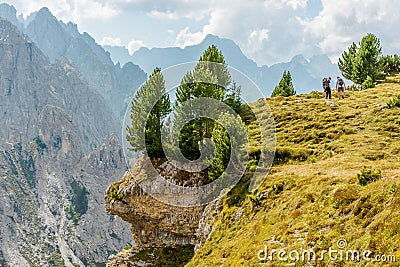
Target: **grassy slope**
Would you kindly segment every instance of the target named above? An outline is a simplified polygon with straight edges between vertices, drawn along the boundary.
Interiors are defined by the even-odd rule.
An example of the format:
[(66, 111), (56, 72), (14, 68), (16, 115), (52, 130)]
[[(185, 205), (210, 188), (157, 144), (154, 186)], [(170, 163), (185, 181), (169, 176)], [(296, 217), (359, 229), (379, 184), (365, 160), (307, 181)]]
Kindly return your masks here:
[[(269, 249), (278, 248), (287, 250), (312, 248), (317, 252), (331, 247), (337, 250), (336, 241), (344, 237), (348, 242), (348, 249), (370, 250), (376, 253), (397, 255), (398, 264), (386, 264), (392, 266), (400, 265), (400, 108), (382, 109), (376, 105), (384, 105), (396, 94), (400, 94), (400, 82), (392, 77), (389, 81), (374, 88), (360, 92), (349, 92), (346, 99), (340, 100), (334, 97), (335, 108), (326, 105), (324, 99), (306, 95), (270, 100), (269, 104), (273, 112), (277, 130), (277, 156), (276, 163), (266, 180), (252, 197), (246, 196), (245, 186), (239, 186), (223, 199), (221, 207), (222, 211), (214, 223), (215, 230), (210, 239), (187, 266), (261, 266), (256, 253), (266, 245)], [(357, 176), (363, 166), (382, 170), (383, 179), (364, 186), (359, 185)], [(359, 263), (336, 261), (333, 266), (382, 266), (383, 264), (363, 262)], [(287, 266), (287, 263), (268, 261), (268, 266)], [(313, 266), (328, 266), (329, 260), (312, 264)], [(296, 99), (307, 99), (306, 103), (297, 103)], [(297, 263), (298, 267), (306, 263)]]

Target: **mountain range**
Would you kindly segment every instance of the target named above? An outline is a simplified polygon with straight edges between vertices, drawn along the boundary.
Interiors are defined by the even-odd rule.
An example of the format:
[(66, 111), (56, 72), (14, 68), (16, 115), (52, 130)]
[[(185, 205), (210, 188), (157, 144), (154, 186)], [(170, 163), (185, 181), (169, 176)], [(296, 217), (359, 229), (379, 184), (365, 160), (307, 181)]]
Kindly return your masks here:
[(335, 77), (340, 73), (336, 64), (333, 64), (327, 55), (316, 55), (308, 59), (301, 55), (294, 56), (290, 62), (275, 64), (271, 66), (258, 66), (255, 62), (244, 55), (239, 46), (229, 39), (223, 38), (209, 34), (205, 38), (200, 44), (181, 48), (177, 47), (157, 48), (150, 48), (143, 47), (135, 51), (131, 56), (125, 47), (111, 46), (104, 46), (105, 49), (109, 51), (114, 62), (119, 62), (123, 64), (127, 62), (133, 62), (142, 68), (149, 74), (156, 67), (163, 69), (180, 63), (197, 61), (204, 50), (211, 45), (216, 45), (222, 52), (228, 65), (242, 72), (255, 82), (265, 95), (269, 96), (274, 88), (279, 82), (285, 69), (290, 71), (293, 79), (293, 83), (297, 93), (307, 93), (314, 89), (320, 90), (322, 78), (329, 76)]
[(128, 101), (137, 88), (145, 81), (147, 77), (143, 70), (138, 66), (130, 62), (123, 65), (113, 63), (108, 52), (107, 52), (86, 32), (81, 34), (78, 30), (77, 25), (70, 22), (66, 23), (60, 21), (45, 7), (31, 14), (25, 20), (21, 17), (17, 18), (16, 9), (12, 6), (5, 4), (0, 4), (0, 16), (5, 18), (12, 23), (21, 31), (29, 36), (49, 59), (52, 62), (60, 58), (64, 58), (77, 68), (91, 87), (103, 96), (108, 105), (116, 116), (120, 119), (124, 116)]
[(105, 214), (103, 193), (108, 184), (123, 174), (126, 168), (121, 146), (115, 135), (119, 130), (119, 124), (104, 98), (88, 84), (76, 67), (64, 58), (50, 60), (28, 36), (22, 33), (7, 20), (0, 19), (0, 114), (3, 125), (0, 132), (0, 196), (2, 204), (0, 208), (0, 266), (74, 266), (85, 266), (105, 263), (110, 252), (118, 250), (129, 241), (129, 230), (121, 221)]
[(64, 23), (53, 16), (47, 8), (43, 8), (33, 13), (25, 19), (21, 16), (17, 17), (15, 8), (6, 4), (0, 4), (0, 16), (4, 17), (28, 35), (48, 57), (52, 61), (63, 56), (75, 65), (91, 86), (95, 88), (106, 100), (115, 114), (121, 119), (124, 115), (128, 100), (136, 90), (146, 79), (147, 75), (151, 73), (155, 67), (165, 68), (185, 62), (197, 61), (205, 49), (212, 44), (216, 45), (223, 53), (228, 65), (242, 72), (255, 82), (265, 95), (269, 96), (274, 88), (279, 82), (285, 69), (290, 71), (293, 79), (293, 83), (297, 93), (306, 93), (312, 90), (321, 90), (321, 82), (323, 77), (331, 76), (335, 77), (340, 74), (337, 64), (332, 63), (327, 54), (315, 55), (307, 59), (301, 55), (294, 56), (291, 61), (279, 63), (269, 66), (259, 66), (245, 55), (237, 44), (231, 40), (208, 34), (200, 44), (184, 47), (150, 48), (142, 47), (130, 55), (127, 49), (121, 46), (106, 46), (102, 47), (86, 32), (80, 34), (76, 24), (70, 22)]

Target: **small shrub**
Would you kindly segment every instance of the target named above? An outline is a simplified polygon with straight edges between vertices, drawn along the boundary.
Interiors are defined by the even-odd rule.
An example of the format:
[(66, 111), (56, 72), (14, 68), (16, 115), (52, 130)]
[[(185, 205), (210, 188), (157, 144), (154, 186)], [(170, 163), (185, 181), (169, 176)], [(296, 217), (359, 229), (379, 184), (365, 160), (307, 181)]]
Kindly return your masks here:
[(314, 90), (310, 93), (310, 97), (314, 99), (317, 99), (322, 98), (322, 97), (318, 91)]
[(308, 158), (314, 154), (314, 151), (310, 149), (297, 148), (283, 147), (277, 147), (275, 153), (274, 164), (282, 164), (287, 163), (291, 160), (292, 161), (303, 162), (308, 160)]
[(112, 184), (109, 191), (109, 198), (112, 200), (121, 200), (123, 198), (123, 194), (119, 193), (118, 194), (119, 185)]
[(46, 144), (41, 140), (39, 136), (36, 136), (33, 140), (36, 145), (37, 145), (37, 149), (39, 150), (43, 150), (47, 148)]
[(370, 183), (378, 180), (382, 178), (382, 174), (380, 169), (377, 170), (369, 169), (368, 168), (364, 166), (360, 173), (358, 174), (357, 175), (360, 185), (364, 186)]
[(350, 187), (352, 186), (349, 187), (339, 188), (335, 190), (334, 194), (333, 195), (333, 199), (336, 205), (339, 206), (343, 205), (347, 205), (351, 203), (358, 198), (357, 189), (356, 187)]
[(376, 76), (376, 80), (384, 81), (386, 79), (387, 75), (388, 74), (382, 71), (381, 71), (377, 73)]
[(310, 161), (308, 162), (315, 163), (318, 161), (318, 158), (314, 156), (311, 156), (311, 158), (310, 156), (308, 160)]
[(394, 181), (390, 184), (389, 184), (388, 188), (388, 192), (390, 195), (394, 195), (398, 193), (396, 192), (399, 192), (399, 185), (395, 182)]
[(258, 196), (253, 194), (249, 194), (248, 196), (254, 208), (258, 208), (261, 207), (261, 198)]
[(391, 99), (389, 101), (387, 104), (389, 107), (400, 107), (400, 94), (398, 95), (397, 95)]
[(368, 76), (366, 80), (362, 83), (362, 89), (374, 88), (376, 84), (370, 76)]
[(353, 84), (351, 85), (346, 87), (346, 90), (349, 91), (359, 91), (363, 88), (359, 85)]
[(284, 191), (286, 186), (286, 182), (284, 180), (282, 183), (274, 184), (272, 188), (274, 193), (277, 195)]

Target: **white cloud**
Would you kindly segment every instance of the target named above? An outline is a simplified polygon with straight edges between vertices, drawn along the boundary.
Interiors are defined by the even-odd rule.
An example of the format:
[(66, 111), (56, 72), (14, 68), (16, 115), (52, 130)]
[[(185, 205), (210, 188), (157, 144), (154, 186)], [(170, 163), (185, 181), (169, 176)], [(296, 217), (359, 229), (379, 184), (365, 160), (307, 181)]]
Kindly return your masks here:
[(183, 28), (185, 29), (180, 30), (176, 37), (176, 39), (174, 45), (178, 46), (182, 48), (188, 46), (197, 44), (201, 42), (205, 37), (205, 33), (201, 32), (197, 32), (193, 33), (189, 31), (189, 27)]
[(213, 10), (209, 12), (210, 19), (207, 24), (203, 26), (201, 30), (196, 32), (192, 32), (186, 27), (182, 29), (177, 35), (177, 43), (183, 45), (197, 43), (208, 34), (213, 34), (234, 40), (241, 48), (246, 55), (256, 60), (259, 65), (288, 60), (295, 55), (305, 52), (309, 55), (314, 52), (318, 52), (315, 46), (305, 42), (311, 34), (305, 32), (305, 26), (301, 24), (301, 20), (296, 16), (301, 10), (305, 10), (306, 6), (307, 0), (275, 1), (276, 0), (257, 1), (253, 1), (246, 4), (238, 1), (223, 0), (214, 3)]
[(262, 29), (258, 31), (254, 31), (252, 32), (253, 36), (256, 36), (260, 41), (263, 40), (268, 40), (268, 34), (269, 30), (267, 29)]
[[(234, 40), (248, 57), (253, 58), (259, 65), (287, 61), (298, 53), (308, 57), (314, 54), (326, 53), (332, 58), (337, 58), (353, 41), (357, 42), (366, 34), (370, 32), (375, 34), (380, 38), (385, 53), (399, 53), (400, 34), (398, 35), (400, 0), (335, 0), (321, 0), (323, 10), (316, 16), (309, 19), (304, 18), (309, 4), (316, 1), (304, 0), (254, 0), (245, 2), (237, 0), (173, 0), (169, 1), (151, 0), (117, 0), (113, 1), (99, 0), (40, 0), (36, 1), (20, 0), (9, 0), (8, 2), (15, 5), (20, 12), (27, 13), (35, 11), (45, 5), (60, 19), (69, 20), (92, 28), (85, 28), (89, 33), (96, 32), (96, 36), (118, 36), (125, 45), (132, 35), (125, 29), (131, 25), (136, 25), (142, 29), (140, 37), (135, 31), (134, 36), (153, 46), (161, 47), (171, 45), (186, 46), (198, 43), (209, 33)], [(115, 19), (125, 18), (126, 22), (119, 21), (114, 32), (104, 32), (102, 28), (93, 22), (106, 20), (112, 27)], [(143, 45), (142, 41), (133, 40), (130, 45), (131, 52)]]
[(308, 0), (280, 0), (284, 3), (285, 3), (290, 6), (294, 9), (296, 10), (297, 9), (301, 9), (306, 8)]
[(157, 19), (165, 21), (166, 20), (174, 20), (178, 19), (178, 14), (177, 14), (173, 12), (161, 12), (156, 10), (152, 10), (152, 11), (148, 13), (149, 16)]
[(13, 5), (17, 8), (18, 12), (24, 14), (25, 17), (31, 13), (37, 11), (43, 7), (48, 7), (52, 14), (56, 16), (57, 18), (67, 22), (67, 21), (71, 21), (78, 23), (84, 20), (108, 20), (120, 14), (121, 10), (109, 3), (102, 3), (101, 1), (85, 0), (40, 0), (36, 1), (24, 0), (9, 0), (8, 3)]
[(398, 14), (398, 10), (400, 10), (400, 2), (393, 0), (382, 0), (378, 1), (372, 0), (357, 1), (339, 0), (336, 1), (322, 0), (324, 8), (320, 14), (312, 20), (304, 22), (306, 29), (313, 35), (314, 40), (324, 53), (328, 53), (332, 58), (336, 58), (353, 42), (358, 42), (362, 37), (368, 33), (372, 33), (381, 39), (381, 43), (386, 53), (396, 53), (396, 48), (398, 54), (398, 47), (392, 45), (400, 43), (400, 38), (397, 34), (400, 21)]
[(73, 0), (74, 10), (74, 20), (78, 22), (81, 20), (89, 19), (90, 20), (108, 20), (115, 17), (120, 14), (121, 11), (119, 9), (108, 3), (102, 3), (97, 1), (87, 0)]
[[(308, 0), (280, 0), (252, 1), (245, 4), (238, 1), (222, 0), (217, 2), (213, 1), (213, 10), (208, 10), (210, 19), (199, 31), (191, 31), (186, 27), (180, 30), (176, 35), (176, 42), (182, 46), (200, 42), (200, 39), (210, 33), (232, 39), (239, 45), (246, 55), (254, 59), (259, 64), (271, 64), (277, 62), (289, 60), (297, 54), (303, 54), (307, 57), (315, 54), (326, 53), (334, 60), (353, 42), (357, 42), (366, 34), (370, 32), (376, 34), (381, 41), (385, 53), (398, 53), (398, 43), (400, 43), (400, 36), (396, 34), (400, 23), (400, 17), (397, 12), (400, 8), (400, 1), (390, 0), (366, 0), (362, 1), (352, 0), (322, 0), (323, 9), (318, 16), (312, 19), (299, 18), (306, 12)], [(205, 13), (206, 9), (199, 11)]]
[(138, 40), (132, 40), (128, 43), (127, 48), (128, 50), (131, 55), (137, 50), (140, 48), (145, 46), (143, 42), (144, 41)]
[(120, 38), (105, 37), (100, 41), (100, 45), (105, 46), (103, 45), (114, 46), (122, 46), (122, 42)]
[(255, 41), (258, 42), (262, 42), (264, 40), (268, 40), (268, 34), (269, 30), (267, 29), (263, 29), (259, 30), (255, 30), (250, 33), (250, 39)]
[(67, 1), (68, 0), (56, 0), (52, 1), (44, 0), (33, 1), (23, 0), (12, 0), (6, 2), (15, 6), (18, 12), (24, 15), (24, 17), (28, 16), (31, 13), (37, 11), (43, 7), (48, 7), (49, 9), (57, 18), (65, 20), (72, 20), (71, 11), (72, 13), (71, 7)]

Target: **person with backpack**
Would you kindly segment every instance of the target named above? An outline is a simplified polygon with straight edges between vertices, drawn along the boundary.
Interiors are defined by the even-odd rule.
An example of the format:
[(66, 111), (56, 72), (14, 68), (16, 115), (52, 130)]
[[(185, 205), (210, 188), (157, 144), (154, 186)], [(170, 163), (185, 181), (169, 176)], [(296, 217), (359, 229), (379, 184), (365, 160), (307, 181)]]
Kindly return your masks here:
[(336, 85), (336, 89), (338, 93), (338, 97), (340, 100), (340, 94), (344, 100), (345, 89), (346, 91), (346, 86), (343, 80), (343, 79), (338, 76), (337, 78)]
[(332, 96), (331, 89), (330, 85), (331, 77), (327, 77), (329, 78), (324, 78), (322, 84), (324, 91), (326, 94), (325, 98), (327, 99), (331, 99)]

